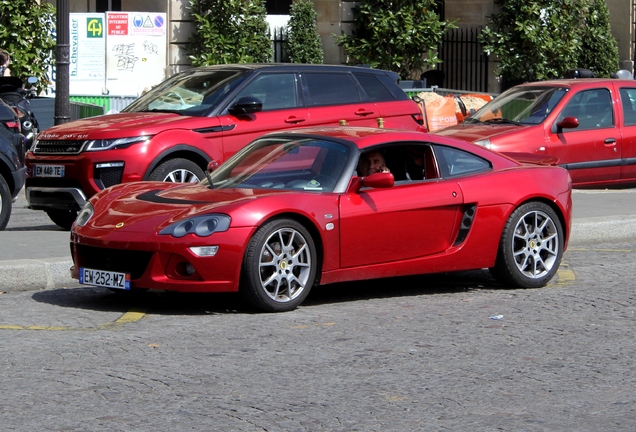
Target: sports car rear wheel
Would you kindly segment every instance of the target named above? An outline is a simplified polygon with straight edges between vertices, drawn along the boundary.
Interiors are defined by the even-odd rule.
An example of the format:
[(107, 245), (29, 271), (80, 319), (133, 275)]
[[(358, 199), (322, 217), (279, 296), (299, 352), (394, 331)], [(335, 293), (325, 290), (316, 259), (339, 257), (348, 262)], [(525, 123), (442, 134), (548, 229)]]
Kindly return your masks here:
[(244, 257), (240, 290), (245, 299), (258, 309), (270, 312), (280, 312), (293, 310), (302, 303), (309, 293), (315, 281), (318, 264), (316, 249), (313, 239), (305, 227), (296, 221), (288, 219), (277, 219), (263, 225), (255, 234), (249, 244)]
[(496, 264), (491, 270), (494, 276), (504, 284), (527, 288), (536, 288), (546, 285), (557, 271), (563, 255), (563, 229), (560, 221), (554, 210), (544, 203), (536, 202), (530, 202), (519, 207), (510, 216), (504, 228), (500, 243)]

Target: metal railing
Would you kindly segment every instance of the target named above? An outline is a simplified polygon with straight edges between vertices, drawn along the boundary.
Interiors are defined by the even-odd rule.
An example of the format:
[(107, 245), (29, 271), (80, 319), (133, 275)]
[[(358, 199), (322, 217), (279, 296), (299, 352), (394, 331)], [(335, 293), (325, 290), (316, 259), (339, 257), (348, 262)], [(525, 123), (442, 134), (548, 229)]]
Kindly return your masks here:
[(481, 27), (451, 29), (446, 33), (439, 51), (439, 57), (442, 61), (437, 68), (444, 73), (443, 87), (474, 92), (486, 92), (488, 88), (488, 58), (478, 40), (478, 36), (481, 32)]

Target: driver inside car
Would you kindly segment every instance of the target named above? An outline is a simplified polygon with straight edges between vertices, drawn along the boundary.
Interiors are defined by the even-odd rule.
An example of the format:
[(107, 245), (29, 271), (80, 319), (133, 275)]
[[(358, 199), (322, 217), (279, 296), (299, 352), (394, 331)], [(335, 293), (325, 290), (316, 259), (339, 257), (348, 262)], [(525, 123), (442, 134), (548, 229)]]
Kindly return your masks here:
[(381, 152), (377, 151), (371, 151), (361, 155), (360, 159), (358, 163), (357, 171), (359, 176), (368, 176), (375, 173), (379, 173), (381, 172), (388, 173), (391, 171), (387, 168), (385, 160)]

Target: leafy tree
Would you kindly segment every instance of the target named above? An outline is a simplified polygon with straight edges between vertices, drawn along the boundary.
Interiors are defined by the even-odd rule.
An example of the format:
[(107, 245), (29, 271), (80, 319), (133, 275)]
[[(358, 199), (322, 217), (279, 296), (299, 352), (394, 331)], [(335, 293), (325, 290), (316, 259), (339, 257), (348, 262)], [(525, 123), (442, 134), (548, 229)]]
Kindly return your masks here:
[(597, 77), (608, 77), (613, 73), (617, 72), (619, 65), (619, 58), (617, 42), (611, 33), (610, 16), (605, 0), (588, 0), (589, 5), (584, 14), (584, 23), (581, 30), (581, 44), (577, 65), (594, 71)]
[(435, 0), (367, 0), (353, 8), (355, 29), (351, 35), (336, 36), (337, 44), (344, 49), (349, 58), (349, 63), (361, 63), (398, 72), (403, 79), (410, 79), (412, 75), (420, 72), (425, 66), (429, 67), (441, 62), (436, 51), (446, 30), (455, 27), (451, 22), (441, 21), (434, 9)]
[(318, 64), (323, 63), (323, 51), (320, 38), (317, 29), (317, 14), (314, 8), (313, 2), (309, 0), (297, 0), (291, 5), (290, 12), (290, 18), (287, 27), (287, 37), (285, 41), (285, 51), (289, 60), (294, 63), (313, 63)]
[(195, 29), (187, 47), (193, 66), (236, 63), (267, 62), (271, 60), (273, 54), (269, 28), (265, 18), (266, 14), (264, 0), (190, 0), (191, 13)]
[(43, 91), (48, 83), (47, 74), (54, 60), (53, 53), (56, 43), (54, 36), (55, 32), (55, 9), (53, 5), (44, 1), (39, 2), (35, 0), (0, 0), (0, 47), (9, 53), (11, 60), (10, 67), (12, 75), (19, 77), (24, 81), (31, 76), (38, 78), (37, 91)]
[(494, 0), (500, 8), (500, 12), (490, 17), (490, 25), (483, 30), (480, 37), (486, 53), (496, 55), (501, 63), (498, 72), (506, 82), (543, 80), (561, 77), (568, 69), (585, 68), (593, 70), (597, 76), (609, 76), (608, 70), (616, 71), (618, 64), (618, 53), (615, 40), (609, 34), (609, 17), (604, 0)]

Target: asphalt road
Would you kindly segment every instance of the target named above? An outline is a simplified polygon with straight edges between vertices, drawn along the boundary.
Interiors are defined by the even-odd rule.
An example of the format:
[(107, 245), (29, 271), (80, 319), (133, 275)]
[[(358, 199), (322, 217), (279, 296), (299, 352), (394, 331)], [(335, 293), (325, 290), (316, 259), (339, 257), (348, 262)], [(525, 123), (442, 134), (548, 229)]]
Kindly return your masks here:
[[(77, 282), (70, 278), (69, 271), (71, 264), (69, 245), (69, 233), (59, 228), (51, 222), (44, 212), (29, 210), (22, 192), (14, 204), (11, 218), (6, 230), (0, 233), (0, 292), (10, 292), (49, 289), (77, 285)], [(570, 245), (627, 241), (636, 241), (636, 189), (624, 189), (620, 190), (574, 190), (573, 195), (573, 227)]]
[(314, 290), (299, 309), (281, 314), (256, 314), (244, 309), (234, 296), (151, 293), (132, 297), (90, 287), (58, 288), (0, 295), (0, 359), (0, 428), (4, 431), (101, 431), (125, 432), (149, 431), (342, 432), (442, 431), (589, 432), (636, 431), (633, 360), (636, 353), (635, 298), (632, 277), (636, 256), (633, 242), (570, 247), (561, 266), (575, 273), (576, 278), (551, 282), (546, 288), (521, 290), (502, 289), (484, 272), (426, 277), (399, 278), (330, 285)]

